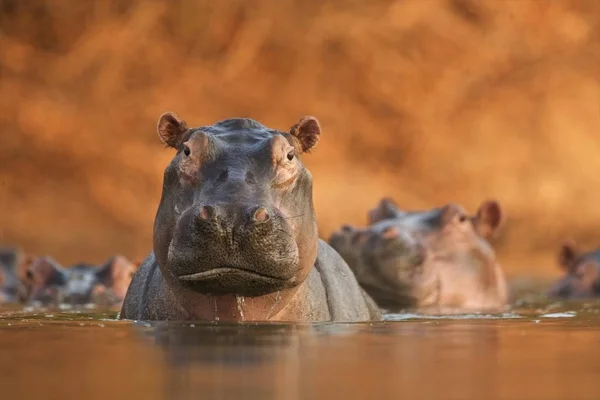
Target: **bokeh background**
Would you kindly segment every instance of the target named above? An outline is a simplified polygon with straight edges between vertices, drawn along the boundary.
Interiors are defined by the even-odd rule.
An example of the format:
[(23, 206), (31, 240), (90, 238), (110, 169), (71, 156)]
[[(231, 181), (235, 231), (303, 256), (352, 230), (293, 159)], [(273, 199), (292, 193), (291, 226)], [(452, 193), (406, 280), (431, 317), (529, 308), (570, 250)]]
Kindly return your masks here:
[(65, 264), (82, 260), (100, 262), (117, 252), (136, 259), (151, 250), (152, 223), (160, 195), (163, 168), (174, 154), (160, 143), (154, 128), (159, 115), (168, 110), (177, 112), (192, 125), (209, 124), (229, 116), (251, 117), (275, 128), (287, 129), (306, 113), (319, 117), (324, 133), (317, 149), (304, 159), (315, 177), (315, 200), (321, 235), (325, 238), (342, 223), (365, 224), (367, 211), (383, 196), (391, 196), (405, 208), (427, 208), (450, 202), (459, 202), (473, 212), (487, 198), (499, 199), (507, 215), (505, 228), (495, 244), (509, 277), (553, 277), (559, 273), (555, 260), (559, 244), (568, 236), (587, 247), (600, 245), (600, 0), (379, 0), (375, 1), (259, 0), (97, 1), (0, 0), (0, 245), (16, 245), (33, 255), (50, 254)]

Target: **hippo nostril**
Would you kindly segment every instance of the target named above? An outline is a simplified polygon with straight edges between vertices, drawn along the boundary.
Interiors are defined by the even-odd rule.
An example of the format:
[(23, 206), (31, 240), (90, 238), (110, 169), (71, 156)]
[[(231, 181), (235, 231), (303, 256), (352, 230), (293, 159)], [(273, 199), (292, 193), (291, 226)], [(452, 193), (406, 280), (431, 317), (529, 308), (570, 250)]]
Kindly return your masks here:
[(253, 221), (256, 222), (260, 223), (268, 221), (270, 218), (270, 216), (267, 210), (263, 207), (259, 207), (253, 212), (252, 217)]
[(400, 233), (397, 228), (391, 226), (386, 228), (382, 231), (382, 237), (385, 239), (392, 239), (397, 238), (400, 234)]
[(199, 214), (199, 218), (203, 220), (209, 220), (214, 219), (216, 215), (216, 211), (214, 207), (212, 206), (203, 206), (200, 211)]

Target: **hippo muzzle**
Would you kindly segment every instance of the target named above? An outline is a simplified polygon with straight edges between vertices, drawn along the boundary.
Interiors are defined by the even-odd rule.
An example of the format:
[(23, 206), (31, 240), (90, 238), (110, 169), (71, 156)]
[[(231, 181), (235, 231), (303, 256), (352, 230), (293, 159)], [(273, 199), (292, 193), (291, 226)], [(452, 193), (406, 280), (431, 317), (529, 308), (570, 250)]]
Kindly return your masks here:
[(173, 240), (169, 247), (168, 258), (169, 270), (172, 275), (182, 286), (207, 294), (214, 295), (235, 294), (247, 296), (255, 296), (280, 290), (294, 285), (299, 263), (299, 254), (292, 230), (285, 218), (275, 207), (255, 205), (212, 204), (191, 207), (181, 217), (176, 225)]

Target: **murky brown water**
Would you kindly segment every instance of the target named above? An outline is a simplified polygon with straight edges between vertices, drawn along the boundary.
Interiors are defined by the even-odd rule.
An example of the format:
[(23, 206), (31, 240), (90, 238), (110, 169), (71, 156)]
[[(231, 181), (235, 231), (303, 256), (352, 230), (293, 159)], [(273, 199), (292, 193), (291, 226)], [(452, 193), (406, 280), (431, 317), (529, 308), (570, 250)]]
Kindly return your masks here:
[(115, 313), (62, 312), (5, 310), (0, 315), (0, 389), (4, 399), (61, 399), (70, 398), (93, 399), (320, 399), (432, 399), (600, 399), (600, 388), (597, 379), (600, 374), (600, 303), (572, 304), (537, 304), (530, 302), (517, 310), (494, 316), (426, 317), (408, 314), (388, 315), (388, 321), (370, 324), (317, 324), (313, 325), (253, 324), (234, 325), (195, 323), (161, 323), (151, 324), (114, 321)]

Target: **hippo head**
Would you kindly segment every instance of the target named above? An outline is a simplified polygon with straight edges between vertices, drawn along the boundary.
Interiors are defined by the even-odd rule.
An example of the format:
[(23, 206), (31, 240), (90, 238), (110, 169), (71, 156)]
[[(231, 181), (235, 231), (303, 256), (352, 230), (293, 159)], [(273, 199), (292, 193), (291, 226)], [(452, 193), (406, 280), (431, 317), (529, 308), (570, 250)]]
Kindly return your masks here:
[(600, 296), (600, 250), (585, 252), (578, 250), (575, 243), (571, 240), (567, 240), (562, 246), (559, 253), (558, 262), (565, 274), (548, 292), (548, 296), (569, 299), (580, 299), (591, 298)]
[(21, 254), (17, 249), (9, 248), (0, 249), (0, 303), (15, 303), (24, 299), (25, 287), (23, 286), (19, 277), (19, 272), (20, 266), (28, 261), (28, 258), (23, 258)]
[(316, 146), (320, 133), (320, 126), (314, 117), (304, 117), (287, 132), (270, 129), (251, 119), (229, 119), (207, 126), (188, 128), (185, 122), (172, 113), (165, 113), (158, 120), (158, 133), (164, 143), (177, 151), (164, 173), (163, 190), (154, 225), (154, 251), (161, 271), (171, 290), (185, 303), (187, 298), (192, 307), (207, 296), (241, 296), (258, 297), (296, 287), (307, 277), (316, 260), (318, 239), (312, 199), (312, 177), (298, 156)]
[(332, 234), (329, 240), (330, 245), (341, 255), (350, 267), (362, 287), (370, 294), (380, 307), (387, 309), (409, 306), (412, 302), (408, 295), (411, 288), (408, 286), (410, 279), (408, 275), (411, 275), (422, 262), (424, 255), (423, 247), (406, 232), (402, 232), (389, 224), (389, 220), (384, 218), (385, 222), (373, 225), (367, 228), (356, 228), (345, 224), (341, 230)]
[(79, 263), (65, 269), (51, 257), (44, 256), (36, 259), (29, 268), (27, 272), (27, 279), (30, 290), (29, 301), (38, 302), (45, 305), (56, 304), (85, 305), (89, 303), (108, 306), (120, 304), (123, 300), (137, 266), (122, 256), (113, 257), (100, 267), (83, 263)]
[(476, 215), (470, 217), (460, 205), (452, 204), (426, 211), (401, 211), (391, 199), (384, 199), (368, 215), (370, 225), (360, 246), (361, 262), (358, 266), (365, 271), (357, 275), (357, 279), (382, 307), (393, 308), (401, 308), (429, 301), (439, 282), (440, 272), (467, 270), (478, 276), (484, 283), (495, 280), (495, 253), (488, 241), (497, 231), (502, 221), (502, 214), (499, 204), (494, 201), (487, 201), (481, 205)]

